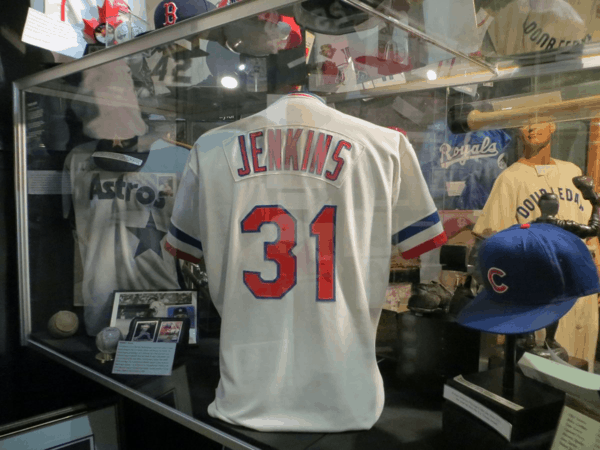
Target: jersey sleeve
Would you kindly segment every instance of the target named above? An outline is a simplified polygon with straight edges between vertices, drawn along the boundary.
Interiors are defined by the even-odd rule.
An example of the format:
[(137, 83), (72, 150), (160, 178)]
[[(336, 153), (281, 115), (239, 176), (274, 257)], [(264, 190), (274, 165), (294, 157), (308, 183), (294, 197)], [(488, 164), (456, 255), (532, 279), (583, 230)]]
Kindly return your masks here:
[(423, 176), (414, 150), (406, 138), (401, 135), (400, 146), (400, 172), (397, 196), (393, 211), (393, 230), (392, 243), (397, 246), (403, 258), (410, 259), (443, 245), (447, 240), (438, 213)]
[(177, 258), (185, 260), (193, 263), (199, 262), (203, 254), (202, 244), (200, 238), (200, 230), (199, 211), (201, 187), (198, 172), (198, 156), (196, 150), (191, 150), (177, 193), (166, 243), (165, 247), (167, 251)]
[(514, 187), (512, 182), (504, 171), (497, 179), (494, 184), (489, 197), (485, 204), (481, 214), (476, 223), (473, 230), (474, 233), (482, 236), (487, 237), (518, 223), (516, 215), (516, 209)]

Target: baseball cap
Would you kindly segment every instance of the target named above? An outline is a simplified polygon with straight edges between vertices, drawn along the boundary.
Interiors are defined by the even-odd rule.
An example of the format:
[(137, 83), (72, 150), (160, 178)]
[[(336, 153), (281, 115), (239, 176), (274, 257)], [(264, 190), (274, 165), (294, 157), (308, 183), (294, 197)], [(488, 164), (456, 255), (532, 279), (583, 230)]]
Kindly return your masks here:
[(160, 2), (155, 9), (154, 18), (155, 29), (159, 29), (207, 12), (215, 9), (215, 6), (207, 1), (203, 0), (168, 0)]
[(598, 273), (589, 251), (583, 241), (574, 234), (552, 224), (534, 223), (513, 226), (494, 235), (484, 241), (480, 248), (478, 266), (486, 288), (463, 308), (456, 321), (464, 326), (486, 332), (502, 334), (516, 334), (532, 332), (544, 328), (557, 321), (571, 309), (579, 297), (587, 296), (600, 291)]
[[(351, 33), (356, 31), (355, 27), (368, 21), (370, 17), (369, 14), (358, 9), (339, 0), (308, 0), (303, 2), (294, 4), (294, 15), (298, 24), (313, 32), (330, 35), (341, 35)], [(377, 7), (384, 0), (367, 0), (368, 6)], [(373, 27), (377, 24), (373, 22)]]

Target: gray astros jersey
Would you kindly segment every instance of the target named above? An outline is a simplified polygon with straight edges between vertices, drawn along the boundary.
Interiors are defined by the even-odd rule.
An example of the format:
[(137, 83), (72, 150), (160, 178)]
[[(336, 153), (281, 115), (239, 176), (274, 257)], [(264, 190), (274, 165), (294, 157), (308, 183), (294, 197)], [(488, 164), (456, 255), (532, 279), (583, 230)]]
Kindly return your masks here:
[(70, 191), (75, 214), (77, 240), (83, 266), (83, 280), (81, 284), (86, 332), (90, 335), (95, 335), (109, 324), (112, 307), (111, 297), (114, 290), (159, 290), (180, 289), (184, 287), (182, 277), (175, 259), (162, 248), (167, 232), (175, 195), (188, 154), (186, 149), (174, 146), (162, 140), (158, 140), (153, 144), (143, 167), (138, 172), (117, 172), (99, 169), (94, 163), (93, 156), (97, 141), (84, 144), (74, 149), (69, 155), (65, 164), (65, 172), (71, 187)]
[(414, 151), (404, 135), (347, 115), (326, 106), (319, 97), (303, 93), (286, 95), (262, 112), (207, 133), (197, 141), (191, 153), (176, 200), (166, 247), (179, 257), (193, 261), (205, 258), (211, 296), (222, 319), (220, 350), (221, 378), (208, 414), (228, 422), (264, 431), (302, 431), (329, 432), (370, 428), (380, 416), (384, 402), (383, 382), (375, 358), (375, 337), (388, 283), (392, 242), (396, 242), (405, 257), (414, 257), (444, 243), (445, 236), (435, 207), (420, 170)]

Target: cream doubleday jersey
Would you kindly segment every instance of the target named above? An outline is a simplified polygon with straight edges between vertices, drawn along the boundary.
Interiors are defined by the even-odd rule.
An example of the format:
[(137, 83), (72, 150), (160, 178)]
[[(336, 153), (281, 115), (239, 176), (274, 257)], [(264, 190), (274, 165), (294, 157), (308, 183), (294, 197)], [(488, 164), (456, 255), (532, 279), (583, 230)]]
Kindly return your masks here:
[(177, 260), (163, 248), (179, 182), (189, 153), (186, 149), (174, 146), (162, 140), (157, 140), (151, 147), (146, 162), (138, 172), (116, 172), (99, 169), (94, 163), (93, 156), (98, 140), (76, 147), (68, 157), (65, 164), (65, 173), (70, 183), (71, 198), (75, 213), (77, 239), (83, 267), (83, 281), (81, 285), (86, 330), (89, 335), (95, 335), (109, 325), (112, 306), (111, 297), (114, 290), (164, 290), (185, 288)]
[(193, 261), (205, 258), (211, 296), (221, 317), (220, 366), (221, 378), (208, 414), (225, 421), (263, 431), (297, 431), (330, 432), (371, 428), (380, 415), (384, 404), (384, 390), (375, 355), (375, 337), (388, 283), (392, 240), (408, 259), (443, 244), (446, 238), (411, 145), (402, 134), (347, 115), (326, 106), (320, 98), (303, 92), (285, 96), (262, 112), (204, 134), (194, 145), (177, 197), (166, 247), (179, 257)]
[(533, 165), (522, 159), (513, 164), (499, 175), (494, 184), (490, 195), (474, 228), (475, 233), (486, 236), (505, 229), (515, 224), (531, 222), (542, 215), (537, 203), (543, 193), (553, 193), (557, 195), (559, 200), (559, 210), (557, 215), (558, 219), (573, 220), (587, 225), (591, 212), (591, 206), (589, 202), (583, 199), (581, 193), (574, 185), (572, 181), (574, 177), (582, 175), (581, 169), (573, 163), (552, 159), (552, 164), (540, 166)]
[(592, 37), (588, 35), (585, 22), (573, 7), (566, 0), (515, 0), (494, 14), (494, 20), (487, 30), (498, 55), (511, 55), (539, 51), (552, 50), (581, 44), (589, 41)]

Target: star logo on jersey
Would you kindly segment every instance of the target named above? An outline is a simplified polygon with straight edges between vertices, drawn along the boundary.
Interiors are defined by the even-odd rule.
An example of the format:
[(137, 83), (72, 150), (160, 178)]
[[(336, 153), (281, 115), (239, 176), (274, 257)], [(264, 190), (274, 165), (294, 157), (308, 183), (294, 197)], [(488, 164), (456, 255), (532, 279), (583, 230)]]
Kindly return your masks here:
[(126, 228), (140, 240), (134, 256), (134, 259), (145, 252), (145, 251), (150, 250), (154, 251), (159, 257), (162, 257), (161, 240), (168, 233), (157, 229), (152, 214), (150, 214), (149, 220), (144, 228), (128, 227)]

